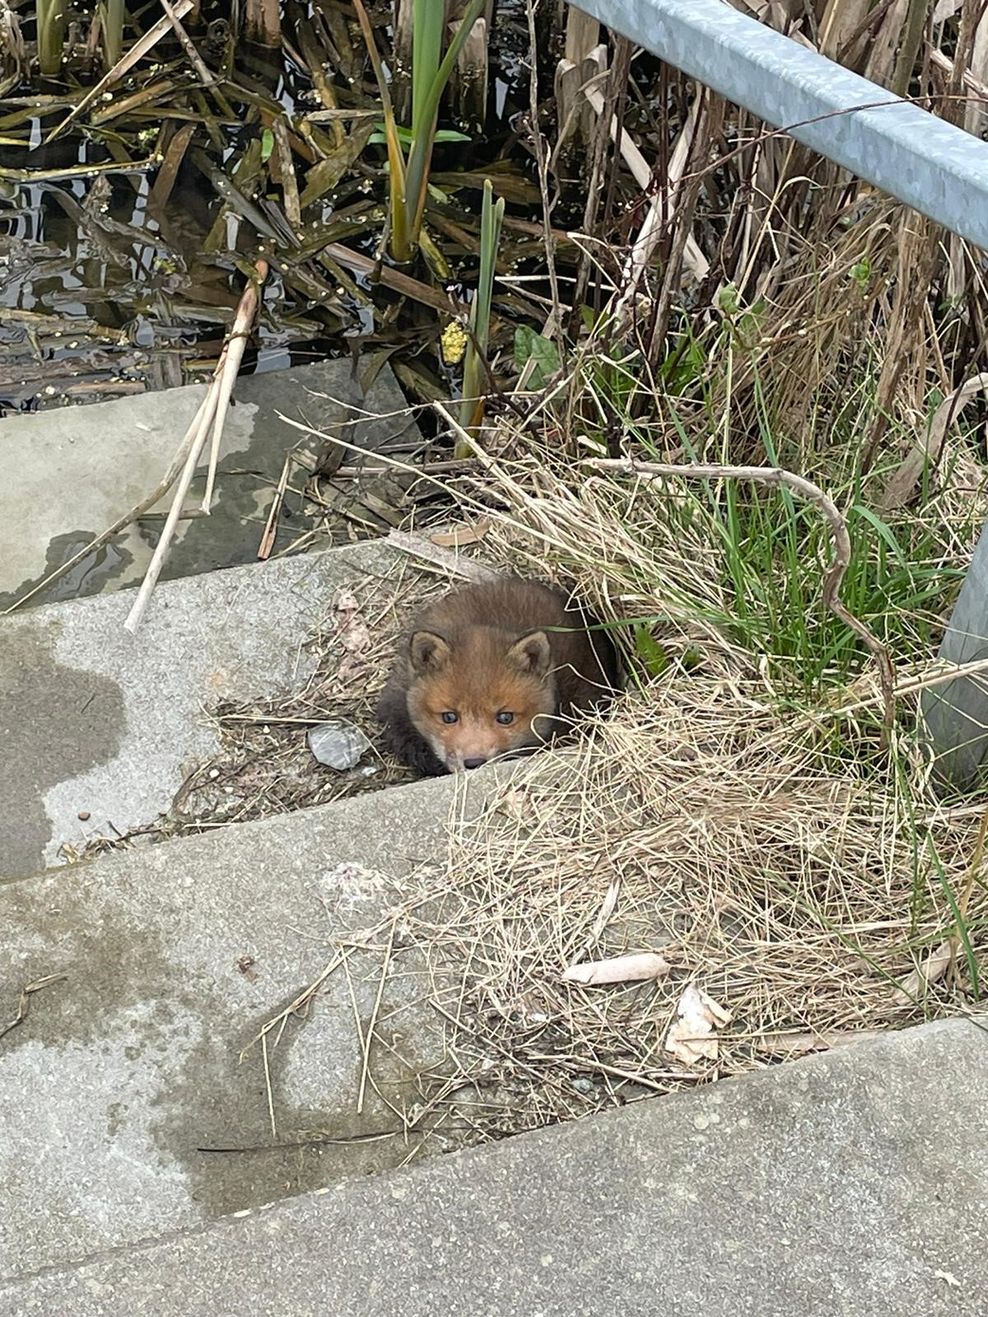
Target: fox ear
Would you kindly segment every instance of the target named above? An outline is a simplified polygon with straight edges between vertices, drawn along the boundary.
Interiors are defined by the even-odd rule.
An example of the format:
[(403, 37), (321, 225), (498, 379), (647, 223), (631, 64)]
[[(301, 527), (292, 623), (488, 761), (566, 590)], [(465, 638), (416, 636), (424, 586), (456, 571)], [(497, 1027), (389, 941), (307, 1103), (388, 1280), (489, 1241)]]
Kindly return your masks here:
[(545, 676), (551, 665), (551, 646), (545, 631), (534, 631), (524, 636), (512, 645), (507, 654), (507, 661), (521, 672), (539, 677)]
[(448, 642), (438, 634), (426, 631), (416, 631), (411, 637), (409, 644), (409, 657), (414, 672), (420, 675), (430, 672), (437, 672), (444, 668), (449, 661), (451, 652)]

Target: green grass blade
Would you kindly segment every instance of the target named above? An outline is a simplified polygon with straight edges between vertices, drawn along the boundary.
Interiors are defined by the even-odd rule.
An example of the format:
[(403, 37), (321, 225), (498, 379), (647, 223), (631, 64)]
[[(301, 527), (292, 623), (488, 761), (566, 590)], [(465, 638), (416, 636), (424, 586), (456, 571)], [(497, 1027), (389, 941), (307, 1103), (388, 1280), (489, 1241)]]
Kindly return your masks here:
[(476, 21), (485, 7), (486, 0), (471, 0), (462, 20), (433, 79), (424, 92), (418, 108), (415, 139), (409, 155), (406, 174), (406, 197), (410, 215), (409, 234), (411, 242), (416, 242), (424, 213), (429, 173), (439, 103), (460, 52)]
[(124, 0), (101, 0), (99, 12), (102, 29), (103, 48), (106, 67), (111, 69), (121, 57), (124, 24), (126, 20)]
[(977, 957), (971, 938), (969, 926), (951, 885), (939, 856), (932, 844), (928, 842), (928, 851), (937, 873), (941, 886), (954, 918), (954, 933), (960, 942), (964, 953), (972, 994), (975, 1000), (979, 1000), (981, 996), (980, 977)]
[(43, 76), (57, 76), (61, 70), (67, 19), (68, 0), (38, 0), (37, 11), (37, 42), (39, 69)]
[(902, 548), (888, 524), (868, 507), (859, 503), (852, 505), (851, 511), (870, 525), (889, 548), (899, 564), (904, 567), (908, 565), (908, 559)]
[(414, 0), (412, 42), (412, 109), (411, 132), (414, 139), (426, 126), (422, 120), (423, 107), (427, 104), (429, 90), (435, 79), (441, 63), (445, 7), (443, 0)]

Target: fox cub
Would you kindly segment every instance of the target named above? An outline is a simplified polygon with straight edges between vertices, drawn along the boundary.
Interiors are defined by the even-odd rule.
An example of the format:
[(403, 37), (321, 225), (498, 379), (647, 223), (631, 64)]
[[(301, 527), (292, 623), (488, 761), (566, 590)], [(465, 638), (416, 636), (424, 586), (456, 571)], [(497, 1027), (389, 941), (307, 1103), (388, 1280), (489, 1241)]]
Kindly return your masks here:
[(403, 641), (377, 711), (390, 749), (405, 763), (426, 775), (473, 769), (493, 759), (528, 752), (566, 732), (572, 716), (605, 703), (620, 681), (614, 646), (589, 616), (567, 602), (566, 596), (540, 583), (507, 577), (457, 590), (431, 605), (416, 620)]

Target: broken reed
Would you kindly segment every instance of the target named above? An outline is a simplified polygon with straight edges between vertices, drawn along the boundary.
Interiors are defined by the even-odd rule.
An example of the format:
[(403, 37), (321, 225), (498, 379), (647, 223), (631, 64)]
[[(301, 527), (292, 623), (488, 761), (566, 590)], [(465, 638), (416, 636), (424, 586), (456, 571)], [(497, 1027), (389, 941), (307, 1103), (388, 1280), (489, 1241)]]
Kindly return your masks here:
[(245, 34), (248, 40), (267, 47), (276, 47), (281, 41), (281, 7), (280, 0), (246, 0), (245, 11)]
[[(799, 438), (813, 406), (843, 411), (839, 397), (822, 402), (829, 380), (840, 379), (871, 420), (855, 430), (862, 474), (912, 431), (926, 432), (939, 400), (986, 368), (988, 309), (976, 254), (964, 243), (808, 150), (667, 68), (660, 70), (655, 102), (667, 108), (666, 124), (645, 125), (660, 137), (659, 158), (648, 157), (658, 191), (644, 220), (628, 227), (627, 136), (642, 143), (643, 129), (627, 119), (629, 47), (618, 38), (609, 65), (589, 93), (601, 107), (584, 155), (592, 164), (583, 228), (595, 241), (585, 244), (575, 287), (588, 289), (570, 320), (572, 352), (593, 313), (591, 341), (615, 398), (601, 387), (591, 406), (603, 400), (603, 415), (567, 405), (566, 428), (592, 426), (614, 453), (622, 437), (622, 393), (646, 361), (655, 393), (640, 391), (638, 416), (658, 404), (687, 417), (698, 410), (721, 430), (719, 443), (702, 454), (709, 460), (759, 463), (765, 459), (764, 431), (774, 435), (782, 463), (801, 471), (825, 458), (827, 445), (812, 450)], [(973, 88), (984, 69), (976, 54), (988, 33), (988, 14), (968, 0), (922, 33), (918, 51), (902, 5), (877, 10), (863, 0), (831, 0), (821, 10), (819, 29), (798, 20), (792, 34), (819, 46), (821, 52), (887, 87), (898, 84), (904, 67), (912, 71), (911, 92), (933, 112), (980, 132), (986, 117)], [(624, 317), (613, 317), (609, 334), (600, 321), (628, 289), (630, 270), (636, 279)], [(732, 331), (734, 348), (729, 365), (719, 354), (726, 329)], [(620, 147), (611, 141), (611, 118), (625, 124)], [(640, 253), (645, 253), (644, 275), (635, 268)], [(641, 354), (632, 362), (628, 338)]]

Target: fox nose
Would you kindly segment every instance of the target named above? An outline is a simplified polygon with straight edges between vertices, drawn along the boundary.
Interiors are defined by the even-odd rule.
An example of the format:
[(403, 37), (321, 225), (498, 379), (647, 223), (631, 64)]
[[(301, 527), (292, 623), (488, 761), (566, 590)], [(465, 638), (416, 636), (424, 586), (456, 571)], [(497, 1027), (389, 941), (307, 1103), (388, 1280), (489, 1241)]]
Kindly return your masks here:
[(473, 758), (468, 758), (463, 760), (464, 768), (468, 770), (477, 768), (483, 765), (487, 760), (483, 757), (475, 757)]

